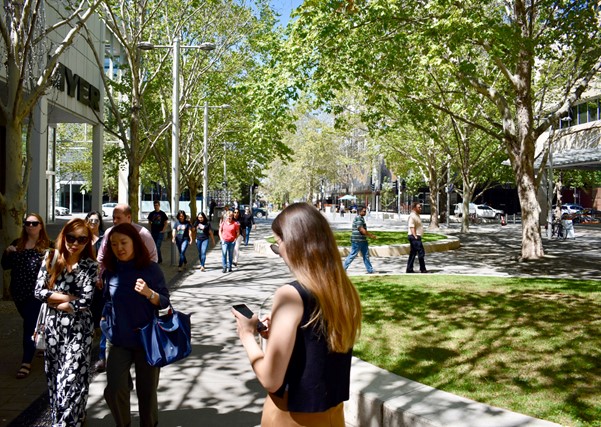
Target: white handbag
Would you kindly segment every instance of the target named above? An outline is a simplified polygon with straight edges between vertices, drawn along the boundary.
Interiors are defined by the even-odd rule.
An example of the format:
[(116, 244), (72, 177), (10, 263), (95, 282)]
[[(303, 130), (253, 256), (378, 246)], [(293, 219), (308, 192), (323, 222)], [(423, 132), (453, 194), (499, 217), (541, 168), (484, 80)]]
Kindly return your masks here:
[[(35, 344), (37, 350), (46, 350), (45, 333), (46, 320), (48, 312), (48, 307), (47, 303), (42, 303), (38, 316), (35, 329), (32, 338)], [(53, 258), (51, 266), (54, 266), (58, 255), (58, 251), (53, 249)]]
[(44, 333), (46, 324), (46, 320), (48, 308), (46, 303), (43, 303), (40, 309), (38, 316), (34, 333), (32, 339), (34, 342), (37, 350), (46, 350), (45, 334)]

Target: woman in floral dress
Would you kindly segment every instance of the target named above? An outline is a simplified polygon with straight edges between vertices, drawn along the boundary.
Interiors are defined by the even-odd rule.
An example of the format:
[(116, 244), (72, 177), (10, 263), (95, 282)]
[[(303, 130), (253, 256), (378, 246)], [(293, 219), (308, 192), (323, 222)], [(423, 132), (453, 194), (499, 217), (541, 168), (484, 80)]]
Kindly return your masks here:
[(45, 258), (39, 273), (35, 293), (36, 297), (47, 304), (49, 308), (45, 331), (46, 346), (45, 365), (49, 394), (49, 400), (53, 426), (81, 426), (85, 419), (85, 410), (88, 396), (93, 324), (90, 306), (97, 275), (98, 264), (95, 259), (90, 229), (84, 219), (76, 218), (69, 221), (64, 227), (57, 238), (55, 250), (50, 250)]

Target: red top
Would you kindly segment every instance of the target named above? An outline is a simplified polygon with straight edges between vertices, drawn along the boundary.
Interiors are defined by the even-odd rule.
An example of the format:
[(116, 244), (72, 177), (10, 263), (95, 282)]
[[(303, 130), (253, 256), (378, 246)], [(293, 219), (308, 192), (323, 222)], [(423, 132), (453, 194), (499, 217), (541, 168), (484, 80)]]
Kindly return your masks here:
[(226, 220), (221, 223), (220, 228), (220, 234), (221, 240), (227, 242), (231, 242), (235, 241), (239, 233), (240, 224), (234, 221), (231, 222), (231, 223)]

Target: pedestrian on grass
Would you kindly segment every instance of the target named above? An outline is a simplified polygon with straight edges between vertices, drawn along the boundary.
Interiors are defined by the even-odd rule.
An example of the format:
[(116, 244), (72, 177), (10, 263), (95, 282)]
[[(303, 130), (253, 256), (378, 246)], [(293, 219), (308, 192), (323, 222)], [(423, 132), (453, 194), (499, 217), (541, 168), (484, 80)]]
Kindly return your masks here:
[(345, 271), (360, 252), (361, 252), (368, 275), (374, 273), (374, 270), (371, 264), (369, 256), (369, 247), (367, 238), (378, 239), (375, 235), (367, 231), (366, 223), (364, 218), (367, 213), (367, 209), (361, 206), (357, 209), (358, 213), (353, 221), (351, 237), (351, 251), (343, 263)]
[(16, 379), (23, 379), (29, 376), (36, 349), (32, 339), (32, 335), (35, 329), (38, 315), (42, 303), (36, 298), (34, 293), (38, 274), (44, 254), (51, 244), (47, 234), (42, 217), (36, 213), (29, 213), (24, 220), (20, 236), (7, 247), (3, 253), (1, 263), (3, 270), (11, 270), (10, 293), (18, 312), (22, 319), (22, 354), (21, 365), (16, 374)]
[(95, 259), (92, 241), (92, 232), (84, 219), (74, 218), (65, 225), (57, 237), (56, 248), (48, 251), (41, 266), (36, 285), (35, 294), (38, 299), (49, 304), (44, 332), (46, 347), (44, 356), (51, 416), (53, 426), (82, 426), (86, 417), (86, 405), (88, 397), (93, 327), (92, 314), (90, 308), (97, 277), (98, 265)]
[(343, 404), (349, 397), (352, 349), (360, 328), (361, 307), (358, 293), (344, 271), (335, 238), (324, 216), (309, 204), (295, 202), (278, 215), (272, 225), (276, 244), (272, 245), (272, 250), (283, 258), (297, 280), (280, 288), (275, 292), (272, 313), (261, 321), (268, 327), (262, 334), (267, 343), (264, 351), (256, 339), (258, 320), (256, 314), (250, 319), (232, 309), (237, 322), (237, 331), (258, 380), (268, 392), (264, 405), (261, 423), (261, 427), (302, 426), (345, 426)]

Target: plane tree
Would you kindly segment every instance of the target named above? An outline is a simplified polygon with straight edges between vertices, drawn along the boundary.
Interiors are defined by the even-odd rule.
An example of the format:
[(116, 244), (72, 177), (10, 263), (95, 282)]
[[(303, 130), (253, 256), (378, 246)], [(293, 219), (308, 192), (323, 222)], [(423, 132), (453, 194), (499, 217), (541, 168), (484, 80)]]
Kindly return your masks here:
[[(53, 82), (53, 76), (61, 58), (80, 34), (86, 22), (93, 15), (99, 1), (64, 2), (61, 8), (43, 1), (22, 2), (9, 0), (3, 3), (4, 7), (0, 13), (0, 57), (4, 66), (6, 80), (5, 91), (0, 100), (0, 121), (5, 124), (5, 170), (1, 171), (6, 176), (5, 187), (0, 194), (0, 221), (3, 231), (2, 246), (7, 245), (18, 235), (26, 208), (25, 196), (27, 192), (31, 167), (30, 138), (33, 128), (32, 113), (40, 98), (47, 94)], [(50, 6), (58, 17), (57, 22), (47, 22), (45, 9)], [(52, 37), (56, 43), (49, 44)]]
[(459, 110), (447, 111), (457, 120), (467, 123), (496, 140), (503, 148), (511, 165), (521, 206), (522, 222), (521, 260), (537, 259), (544, 255), (540, 229), (540, 207), (536, 197), (541, 174), (534, 166), (536, 143), (538, 137), (561, 118), (581, 96), (601, 68), (601, 46), (599, 42), (599, 1), (538, 0), (528, 1), (471, 0), (459, 2), (408, 0), (360, 0), (347, 2), (306, 2), (299, 8), (290, 32), (289, 59), (297, 70), (303, 70), (298, 85), (310, 84), (314, 95), (329, 100), (343, 87), (354, 86), (365, 90), (367, 103), (385, 105), (391, 94), (408, 102), (446, 111), (440, 97), (421, 91), (422, 87), (432, 88), (431, 75), (454, 84), (441, 87), (440, 92), (457, 88), (481, 99), (495, 114), (474, 117)]

